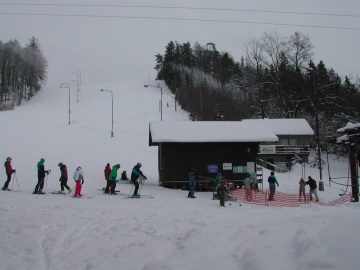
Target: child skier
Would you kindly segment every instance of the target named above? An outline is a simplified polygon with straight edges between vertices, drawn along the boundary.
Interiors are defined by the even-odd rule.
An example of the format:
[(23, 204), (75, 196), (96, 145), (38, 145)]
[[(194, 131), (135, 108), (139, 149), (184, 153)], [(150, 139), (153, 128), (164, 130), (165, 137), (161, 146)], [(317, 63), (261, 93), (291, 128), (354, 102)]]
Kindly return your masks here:
[(304, 201), (306, 201), (305, 188), (306, 183), (302, 177), (301, 176), (299, 183), (299, 201), (301, 201), (301, 195), (303, 195), (304, 199)]

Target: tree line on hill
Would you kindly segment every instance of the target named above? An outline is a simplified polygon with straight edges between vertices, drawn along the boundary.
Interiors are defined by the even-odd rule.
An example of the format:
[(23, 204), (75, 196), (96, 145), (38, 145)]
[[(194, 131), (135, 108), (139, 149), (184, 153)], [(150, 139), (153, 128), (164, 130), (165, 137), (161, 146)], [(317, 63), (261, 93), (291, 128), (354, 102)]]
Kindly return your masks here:
[(0, 40), (0, 110), (5, 109), (10, 109), (21, 104), (24, 99), (29, 100), (40, 90), (47, 77), (47, 61), (41, 50), (39, 41), (33, 36), (23, 48), (17, 40), (11, 40), (5, 43)]
[(160, 54), (155, 55), (157, 79), (164, 80), (183, 109), (189, 112), (192, 120), (210, 121), (215, 120), (235, 121), (243, 119), (262, 118), (306, 118), (319, 135), (321, 142), (325, 143), (325, 137), (336, 135), (336, 130), (349, 122), (360, 122), (360, 88), (359, 77), (355, 83), (347, 76), (343, 79), (331, 68), (327, 68), (323, 60), (316, 64), (311, 60), (313, 56), (313, 46), (308, 35), (296, 32), (289, 37), (281, 37), (277, 31), (273, 30), (258, 38), (254, 37), (249, 37), (242, 48), (244, 54), (240, 61), (235, 61), (229, 52), (219, 52), (214, 43), (208, 43), (204, 46), (196, 42), (193, 46), (188, 42), (182, 44), (172, 40), (166, 45), (164, 55)]

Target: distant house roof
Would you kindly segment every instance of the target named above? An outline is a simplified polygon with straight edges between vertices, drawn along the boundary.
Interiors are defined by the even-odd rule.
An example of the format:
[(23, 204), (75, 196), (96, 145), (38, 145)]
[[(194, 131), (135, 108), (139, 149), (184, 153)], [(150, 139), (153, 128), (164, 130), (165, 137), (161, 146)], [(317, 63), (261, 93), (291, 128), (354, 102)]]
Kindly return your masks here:
[(262, 125), (264, 125), (270, 129), (271, 131), (277, 135), (314, 135), (314, 131), (313, 130), (305, 119), (296, 119), (288, 118), (286, 119), (245, 119), (242, 121), (247, 122), (257, 122)]
[(265, 125), (261, 125), (261, 123), (249, 121), (174, 121), (170, 122), (160, 121), (150, 122), (149, 131), (150, 138), (149, 145), (157, 145), (158, 143), (171, 142), (193, 143), (196, 142), (200, 143), (211, 142), (278, 142), (278, 137)]

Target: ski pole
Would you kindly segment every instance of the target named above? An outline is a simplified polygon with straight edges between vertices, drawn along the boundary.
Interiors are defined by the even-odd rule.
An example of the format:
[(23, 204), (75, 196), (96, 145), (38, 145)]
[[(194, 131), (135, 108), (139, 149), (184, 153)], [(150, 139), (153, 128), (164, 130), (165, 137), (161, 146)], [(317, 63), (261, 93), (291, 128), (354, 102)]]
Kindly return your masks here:
[(15, 178), (18, 186), (19, 192), (21, 192), (20, 186), (16, 175), (14, 172), (14, 177), (12, 178)]
[(71, 196), (69, 195), (73, 194), (74, 190), (76, 186), (76, 183), (70, 190), (69, 194), (66, 196)]
[(47, 188), (47, 184), (48, 180), (47, 182), (48, 178), (48, 174), (47, 174), (45, 182), (45, 195), (46, 193)]
[(135, 185), (134, 186), (134, 182), (132, 186), (132, 187), (129, 193), (129, 197), (130, 196), (133, 189)]
[(140, 193), (145, 182), (145, 180), (144, 179), (140, 179), (142, 180), (142, 184), (138, 193), (140, 196)]
[[(13, 177), (12, 186), (11, 190), (13, 190), (14, 184), (14, 175)], [(15, 173), (14, 174), (15, 176)]]

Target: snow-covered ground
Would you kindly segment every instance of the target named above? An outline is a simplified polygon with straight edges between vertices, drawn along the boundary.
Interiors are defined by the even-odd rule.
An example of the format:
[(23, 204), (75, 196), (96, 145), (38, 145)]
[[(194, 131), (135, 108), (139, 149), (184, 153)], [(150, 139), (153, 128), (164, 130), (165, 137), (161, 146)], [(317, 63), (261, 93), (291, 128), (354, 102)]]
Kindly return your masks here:
[[(207, 269), (281, 270), (332, 269), (352, 270), (359, 269), (358, 261), (360, 250), (357, 246), (360, 224), (359, 203), (346, 203), (332, 207), (328, 207), (311, 204), (298, 207), (270, 207), (233, 203), (223, 208), (208, 192), (196, 193), (196, 199), (186, 199), (187, 191), (166, 189), (158, 186), (157, 159), (157, 148), (148, 146), (149, 121), (160, 120), (159, 106), (160, 88), (144, 88), (144, 84), (158, 85), (155, 81), (130, 81), (126, 82), (81, 86), (78, 103), (75, 87), (71, 87), (71, 124), (68, 125), (68, 88), (48, 89), (14, 111), (0, 112), (1, 159), (11, 156), (21, 192), (1, 191), (0, 200), (0, 269), (142, 269), (146, 270)], [(112, 196), (102, 194), (101, 188), (105, 186), (103, 170), (107, 162), (112, 164), (121, 163), (120, 171), (125, 170), (129, 173), (137, 161), (143, 164), (142, 170), (148, 179), (142, 189), (141, 194), (153, 194), (154, 198), (129, 199), (125, 196), (130, 193), (131, 185), (121, 184), (117, 186), (122, 195)], [(84, 198), (74, 199), (68, 196), (50, 194), (59, 189), (59, 162), (65, 163), (68, 167), (71, 188), (74, 184), (71, 176), (78, 165), (82, 166), (86, 177), (83, 189)], [(188, 115), (179, 108), (175, 111), (173, 97), (164, 85), (163, 121), (188, 120)], [(298, 165), (292, 173), (276, 174), (280, 184), (279, 191), (297, 193), (301, 169)], [(52, 169), (46, 183), (47, 195), (32, 195), (37, 180), (36, 165), (41, 157), (45, 158), (45, 169)], [(328, 185), (328, 172), (324, 168), (325, 192), (319, 192), (320, 200), (330, 201), (338, 198), (343, 191), (340, 186)], [(331, 177), (348, 176), (347, 160), (330, 159)], [(114, 138), (111, 138), (111, 94), (100, 89), (112, 90), (114, 98)], [(318, 180), (319, 171), (308, 166), (304, 173)], [(5, 170), (1, 168), (1, 185), (5, 180)], [(17, 190), (17, 182), (11, 181), (10, 188)], [(269, 171), (265, 169), (263, 174), (268, 175)]]

